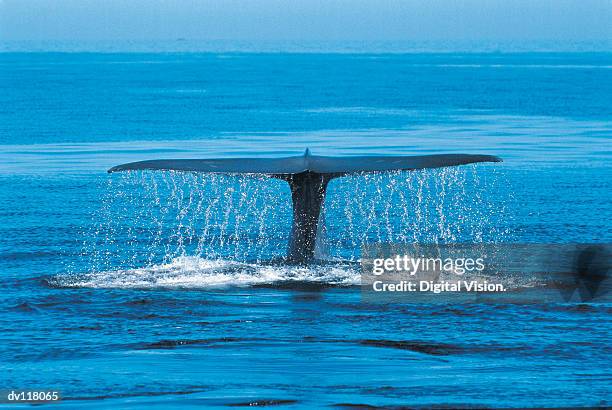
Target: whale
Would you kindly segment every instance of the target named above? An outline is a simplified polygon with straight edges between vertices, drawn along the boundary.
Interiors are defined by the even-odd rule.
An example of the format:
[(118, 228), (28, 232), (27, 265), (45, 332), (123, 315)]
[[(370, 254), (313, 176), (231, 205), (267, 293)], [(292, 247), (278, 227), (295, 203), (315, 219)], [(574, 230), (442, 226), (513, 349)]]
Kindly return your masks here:
[(351, 175), (397, 171), (412, 171), (433, 168), (448, 167), (487, 162), (503, 162), (499, 157), (491, 155), (469, 154), (442, 154), (411, 156), (355, 156), (337, 157), (312, 155), (308, 148), (303, 155), (280, 158), (227, 158), (205, 159), (158, 159), (132, 162), (115, 166), (109, 169), (108, 173), (139, 170), (170, 171), (227, 174), (252, 174), (261, 175), (286, 181), (289, 185), (291, 193), (293, 218), (286, 259), (287, 264), (308, 264), (313, 262), (320, 214), (323, 206), (328, 183), (335, 178)]

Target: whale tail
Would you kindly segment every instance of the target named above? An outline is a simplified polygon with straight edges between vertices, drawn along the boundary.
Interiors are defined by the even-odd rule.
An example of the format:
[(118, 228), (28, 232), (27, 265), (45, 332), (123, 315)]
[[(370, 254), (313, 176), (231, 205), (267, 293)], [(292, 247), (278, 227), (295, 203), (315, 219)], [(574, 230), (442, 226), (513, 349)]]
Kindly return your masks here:
[(288, 248), (287, 261), (291, 263), (304, 264), (313, 260), (319, 219), (329, 181), (334, 178), (353, 174), (374, 173), (402, 170), (413, 170), (454, 166), (483, 162), (501, 162), (500, 158), (489, 155), (447, 154), (416, 156), (370, 156), (338, 157), (314, 156), (307, 148), (303, 155), (284, 158), (167, 159), (134, 162), (116, 166), (108, 170), (108, 173), (133, 170), (166, 170), (190, 172), (233, 174), (259, 174), (284, 180), (290, 185), (293, 208), (293, 223)]

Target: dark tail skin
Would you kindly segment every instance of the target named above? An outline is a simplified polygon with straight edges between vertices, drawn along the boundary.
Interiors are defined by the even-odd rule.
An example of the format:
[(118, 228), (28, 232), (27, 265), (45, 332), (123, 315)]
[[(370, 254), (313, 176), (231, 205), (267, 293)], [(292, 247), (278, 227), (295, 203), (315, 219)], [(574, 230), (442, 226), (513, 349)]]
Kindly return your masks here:
[(142, 161), (120, 165), (109, 169), (109, 173), (113, 172), (135, 170), (166, 170), (194, 172), (234, 174), (261, 174), (287, 181), (291, 189), (293, 208), (293, 222), (287, 257), (288, 263), (307, 264), (314, 259), (317, 229), (320, 215), (329, 181), (334, 178), (352, 174), (372, 173), (399, 170), (412, 170), (453, 166), (482, 162), (501, 162), (500, 158), (488, 155), (450, 154), (415, 156), (380, 156), (334, 157), (312, 156), (308, 148), (302, 156), (283, 158), (174, 159)]
[(295, 263), (306, 263), (313, 259), (315, 250), (317, 229), (320, 215), (328, 183), (333, 178), (327, 174), (323, 174), (307, 171), (298, 174), (294, 174), (285, 180), (289, 183), (292, 195), (293, 213), (293, 221), (287, 257), (288, 262)]

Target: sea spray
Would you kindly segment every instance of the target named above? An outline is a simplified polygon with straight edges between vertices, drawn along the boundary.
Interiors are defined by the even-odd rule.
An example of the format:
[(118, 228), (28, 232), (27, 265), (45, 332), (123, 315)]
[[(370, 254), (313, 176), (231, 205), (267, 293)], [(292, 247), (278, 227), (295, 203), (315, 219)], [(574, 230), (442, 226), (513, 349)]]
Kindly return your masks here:
[[(290, 193), (287, 184), (279, 180), (259, 175), (238, 176), (173, 172), (138, 171), (108, 176), (99, 208), (91, 211), (96, 222), (86, 234), (83, 243), (83, 263), (71, 268), (72, 272), (109, 272), (172, 264), (179, 258), (195, 257), (207, 260), (221, 260), (256, 263), (282, 259), (286, 253), (291, 221)], [(507, 237), (495, 227), (506, 214), (503, 199), (483, 193), (493, 191), (500, 181), (487, 175), (492, 171), (483, 165), (477, 173), (474, 166), (383, 174), (367, 174), (344, 177), (331, 181), (321, 219), (325, 232), (319, 256), (325, 259), (358, 261), (362, 244), (383, 242), (408, 243), (421, 242), (432, 243), (502, 241)]]

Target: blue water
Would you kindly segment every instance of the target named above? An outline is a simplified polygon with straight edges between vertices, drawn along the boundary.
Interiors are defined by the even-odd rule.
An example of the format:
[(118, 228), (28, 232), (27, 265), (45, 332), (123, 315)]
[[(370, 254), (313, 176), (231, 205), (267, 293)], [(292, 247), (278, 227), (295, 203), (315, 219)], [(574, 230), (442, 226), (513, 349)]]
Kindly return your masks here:
[[(612, 243), (611, 171), (612, 101), (612, 53), (273, 54), (223, 53), (0, 53), (0, 307), (0, 389), (59, 389), (64, 407), (156, 408), (272, 404), (282, 407), (337, 406), (450, 406), (520, 407), (609, 406), (612, 400), (610, 303), (568, 303), (520, 305), (366, 304), (360, 300), (358, 263), (362, 244), (374, 242), (481, 242)], [(141, 159), (299, 155), (307, 146), (318, 155), (479, 153), (499, 155), (506, 162), (383, 176), (343, 178), (330, 183), (324, 214), (324, 236), (317, 249), (324, 265), (302, 268), (266, 263), (284, 254), (290, 225), (289, 188), (276, 180), (160, 173), (106, 174), (112, 165)]]

